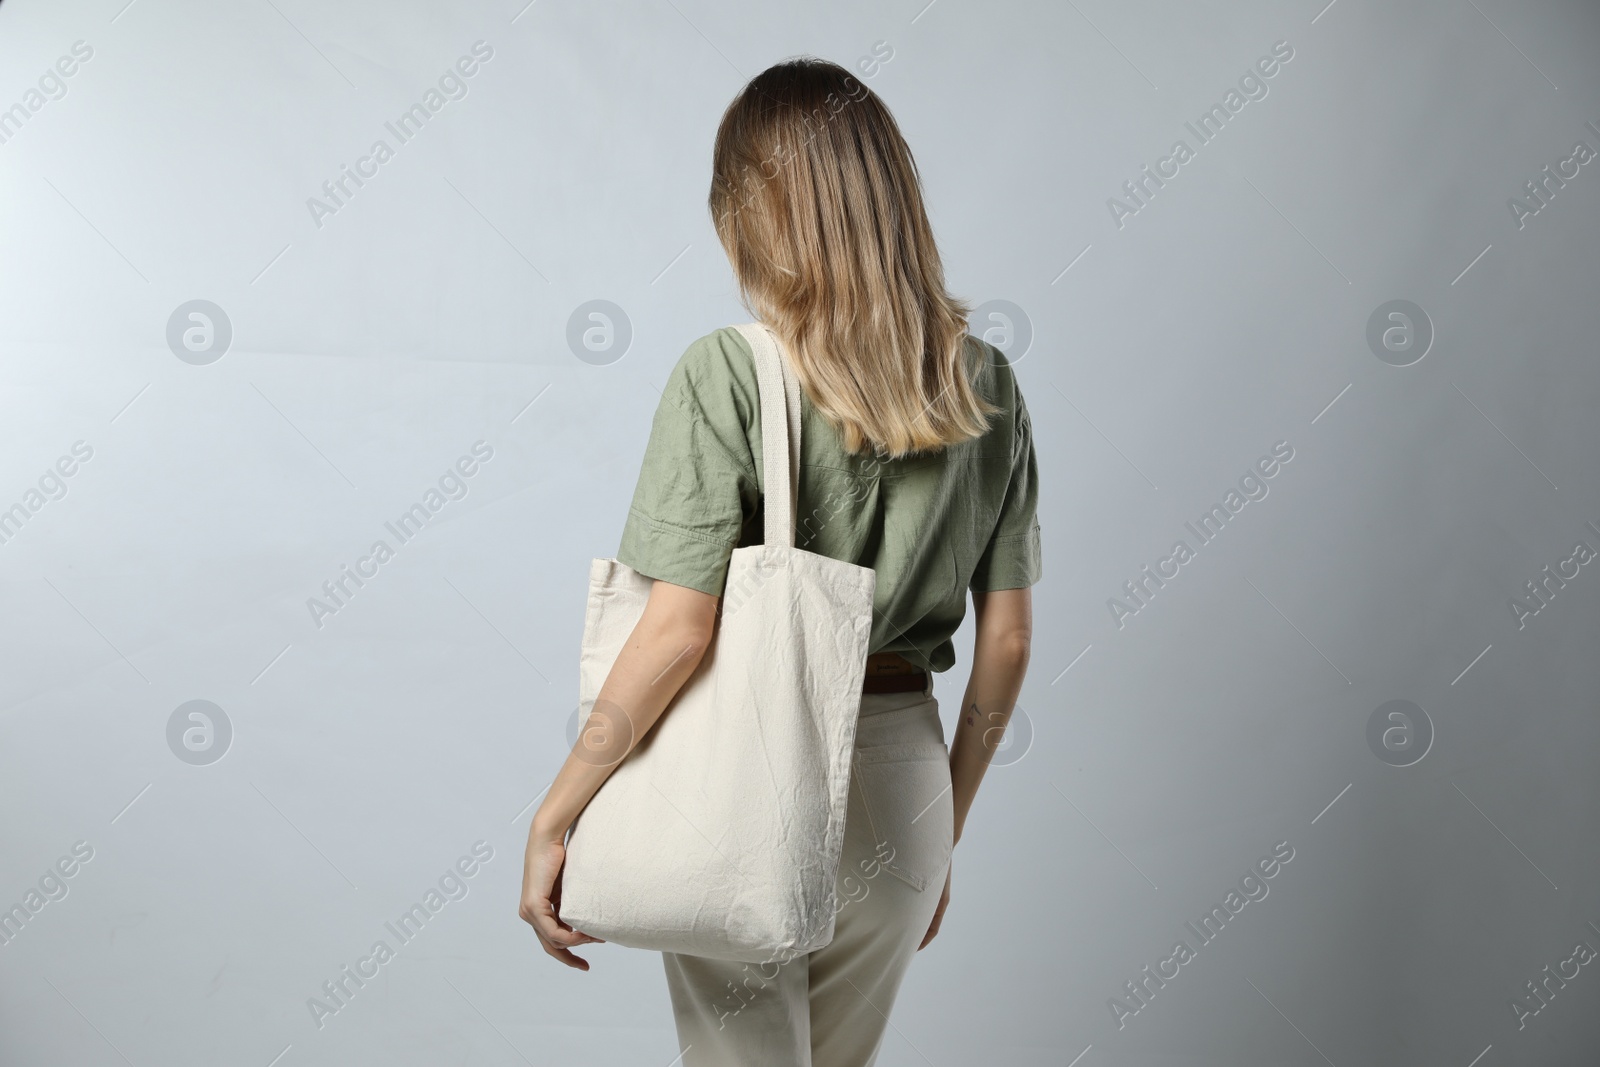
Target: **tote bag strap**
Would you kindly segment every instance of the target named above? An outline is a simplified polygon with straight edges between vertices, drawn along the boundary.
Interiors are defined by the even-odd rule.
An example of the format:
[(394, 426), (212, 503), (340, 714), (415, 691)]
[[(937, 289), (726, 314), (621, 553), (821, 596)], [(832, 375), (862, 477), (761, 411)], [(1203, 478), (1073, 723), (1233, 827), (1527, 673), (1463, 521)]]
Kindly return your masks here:
[(764, 544), (793, 547), (795, 536), (795, 515), (801, 432), (800, 388), (792, 368), (783, 356), (773, 330), (761, 323), (750, 323), (736, 327), (751, 345), (756, 369), (760, 403), (763, 450), (764, 506)]

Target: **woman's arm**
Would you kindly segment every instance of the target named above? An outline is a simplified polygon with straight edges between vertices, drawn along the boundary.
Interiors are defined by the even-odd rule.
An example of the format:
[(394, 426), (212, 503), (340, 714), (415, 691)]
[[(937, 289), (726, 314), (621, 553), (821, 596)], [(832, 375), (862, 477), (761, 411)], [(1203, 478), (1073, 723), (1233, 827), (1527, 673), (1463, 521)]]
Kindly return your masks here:
[(645, 609), (597, 695), (590, 717), (533, 818), (526, 853), (520, 916), (534, 927), (546, 952), (570, 966), (588, 970), (587, 962), (569, 951), (572, 946), (601, 940), (575, 931), (558, 919), (560, 869), (565, 856), (564, 839), (569, 827), (610, 774), (654, 724), (699, 663), (714, 634), (718, 597), (658, 580), (654, 582)]
[[(1023, 588), (973, 593), (976, 628), (973, 664), (950, 754), (954, 816), (954, 838), (958, 841), (983, 776), (1008, 724), (1023, 682), (1031, 651), (1031, 589)], [(950, 877), (949, 872), (934, 916), (918, 950), (926, 946), (937, 934), (950, 897)]]
[(955, 839), (960, 840), (964, 823), (986, 769), (1010, 719), (1025, 676), (1031, 649), (1031, 589), (1020, 588), (973, 594), (976, 628), (973, 663), (950, 756), (955, 817)]

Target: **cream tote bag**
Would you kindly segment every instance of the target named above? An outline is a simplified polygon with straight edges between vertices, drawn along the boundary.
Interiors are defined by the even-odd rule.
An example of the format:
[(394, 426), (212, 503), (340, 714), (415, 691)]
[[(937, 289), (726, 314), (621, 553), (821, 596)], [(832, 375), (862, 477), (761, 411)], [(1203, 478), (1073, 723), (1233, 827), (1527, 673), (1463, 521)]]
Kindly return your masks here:
[[(605, 781), (570, 829), (558, 910), (563, 921), (586, 933), (624, 946), (755, 963), (786, 960), (829, 944), (835, 929), (835, 880), (843, 843), (852, 758), (872, 617), (875, 571), (794, 547), (796, 486), (800, 452), (800, 388), (770, 329), (755, 323), (737, 327), (753, 349), (759, 390), (764, 480), (764, 544), (733, 550), (713, 643), (692, 675), (651, 730)], [(580, 708), (586, 725), (598, 692), (645, 607), (652, 580), (611, 558), (592, 562), (580, 668)]]

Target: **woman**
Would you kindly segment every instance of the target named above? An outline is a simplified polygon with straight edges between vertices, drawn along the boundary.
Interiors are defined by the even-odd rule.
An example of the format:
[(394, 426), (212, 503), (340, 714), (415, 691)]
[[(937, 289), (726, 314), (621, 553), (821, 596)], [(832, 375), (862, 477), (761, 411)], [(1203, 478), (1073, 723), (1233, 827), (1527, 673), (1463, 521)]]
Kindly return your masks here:
[[(950, 855), (1021, 687), (1030, 652), (1031, 586), (1041, 574), (1036, 471), (1030, 420), (1010, 367), (1001, 352), (966, 334), (967, 307), (948, 294), (909, 148), (879, 97), (837, 65), (806, 57), (758, 74), (728, 107), (717, 134), (709, 208), (748, 309), (774, 329), (803, 389), (796, 546), (876, 570), (874, 622), (857, 733), (834, 939), (814, 953), (760, 966), (663, 953), (670, 994), (687, 1067), (852, 1067), (874, 1063), (896, 993), (912, 956), (936, 936), (950, 895)], [(721, 329), (693, 343), (676, 366), (662, 395), (617, 558), (654, 580), (648, 605), (596, 699), (628, 710), (628, 725), (603, 756), (578, 745), (552, 784), (530, 827), (520, 912), (553, 958), (586, 971), (589, 964), (570, 950), (595, 941), (559, 919), (559, 880), (566, 830), (627, 750), (655, 723), (712, 641), (730, 553), (762, 535), (760, 410), (753, 358), (738, 330)], [(955, 664), (952, 635), (962, 621), (969, 587), (977, 620), (973, 664), (953, 745), (947, 747), (930, 676)]]

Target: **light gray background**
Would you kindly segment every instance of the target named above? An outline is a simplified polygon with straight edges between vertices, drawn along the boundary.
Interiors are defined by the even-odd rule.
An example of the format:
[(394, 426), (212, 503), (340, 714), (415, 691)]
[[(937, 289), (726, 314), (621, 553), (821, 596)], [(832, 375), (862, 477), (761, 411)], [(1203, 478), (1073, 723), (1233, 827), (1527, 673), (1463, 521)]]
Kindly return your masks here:
[[(1600, 147), (1600, 11), (1583, 1), (979, 3), (371, 3), (9, 0), (0, 11), (0, 108), (11, 107), (80, 39), (94, 55), (0, 147), (0, 507), (11, 507), (80, 439), (94, 455), (0, 550), (0, 906), (11, 907), (79, 840), (95, 854), (0, 952), (0, 1059), (6, 1064), (667, 1064), (678, 1052), (658, 956), (601, 945), (586, 976), (550, 962), (515, 913), (526, 819), (564, 753), (588, 560), (614, 551), (660, 386), (690, 340), (745, 316), (704, 210), (714, 124), (742, 81), (782, 57), (808, 51), (852, 66), (884, 41), (893, 57), (869, 72), (915, 149), (954, 292), (1023, 308), (1034, 338), (1017, 365), (1038, 435), (1045, 562), (1023, 740), (989, 774), (958, 851), (944, 931), (908, 974), (882, 1065), (1592, 1064), (1600, 1054), (1600, 965), (1590, 964), (1520, 1029), (1510, 1001), (1582, 941), (1600, 949), (1596, 774), (1600, 568), (1591, 562), (1520, 629), (1510, 601), (1581, 541), (1600, 549), (1596, 264), (1600, 162), (1589, 163), (1520, 228), (1507, 202), (1581, 140)], [(469, 888), (320, 1029), (306, 1004), (479, 839), (495, 851)], [(1295, 457), (1142, 611), (1118, 628), (1106, 604), (1280, 440)], [(480, 438), (495, 457), (335, 615), (316, 627), (306, 604)], [(1270, 888), (1120, 1029), (1110, 1004), (1280, 840), (1296, 850)], [(480, 39), (494, 56), (337, 214), (316, 225), (306, 204)], [(1365, 740), (1373, 710), (1397, 698), (1421, 706), (1436, 734), (1421, 763), (1388, 766)], [(1396, 298), (1420, 305), (1436, 335), (1420, 363), (1392, 367), (1367, 346), (1368, 318)], [(165, 342), (168, 316), (195, 298), (225, 309), (233, 346), (209, 366), (180, 361)], [(191, 766), (168, 749), (168, 718), (196, 698), (224, 708), (234, 734), (221, 761)], [(580, 361), (565, 342), (569, 315), (592, 298), (624, 308), (632, 344), (604, 366)], [(1209, 145), (1185, 130), (1280, 40), (1295, 53)], [(1120, 229), (1106, 202), (1182, 137), (1196, 156)], [(937, 687), (952, 725), (970, 645)]]

